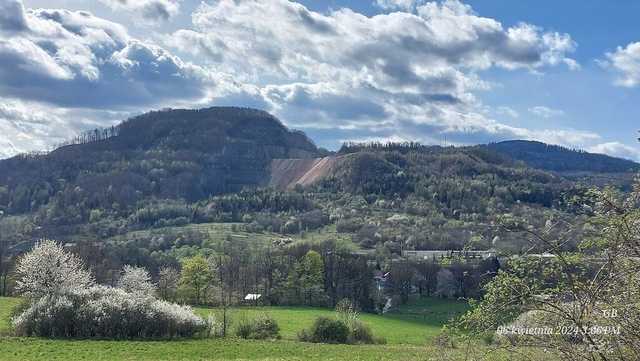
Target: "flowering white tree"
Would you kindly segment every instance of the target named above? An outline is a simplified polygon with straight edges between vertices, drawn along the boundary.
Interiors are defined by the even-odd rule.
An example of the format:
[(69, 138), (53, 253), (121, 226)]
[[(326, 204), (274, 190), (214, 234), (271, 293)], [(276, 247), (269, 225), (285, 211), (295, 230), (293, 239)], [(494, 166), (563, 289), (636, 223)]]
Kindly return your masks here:
[(148, 297), (155, 297), (156, 291), (156, 285), (152, 282), (151, 277), (147, 270), (141, 267), (137, 267), (128, 265), (125, 265), (122, 272), (121, 277), (118, 283), (118, 288), (130, 293)]
[(82, 260), (74, 254), (66, 252), (62, 246), (51, 240), (41, 240), (31, 251), (20, 258), (16, 270), (17, 277), (16, 288), (20, 294), (33, 299), (49, 295), (64, 294), (88, 288), (94, 284), (94, 280), (86, 268)]
[(17, 270), (19, 278), (17, 284), (18, 290), (29, 299), (29, 307), (11, 319), (15, 334), (21, 336), (79, 338), (109, 338), (118, 339), (191, 337), (198, 333), (207, 331), (208, 324), (193, 312), (191, 308), (155, 299), (155, 287), (148, 272), (143, 268), (128, 266), (124, 267), (118, 288), (96, 285), (80, 259), (67, 251), (53, 241), (43, 240), (35, 246), (33, 250), (20, 259)]

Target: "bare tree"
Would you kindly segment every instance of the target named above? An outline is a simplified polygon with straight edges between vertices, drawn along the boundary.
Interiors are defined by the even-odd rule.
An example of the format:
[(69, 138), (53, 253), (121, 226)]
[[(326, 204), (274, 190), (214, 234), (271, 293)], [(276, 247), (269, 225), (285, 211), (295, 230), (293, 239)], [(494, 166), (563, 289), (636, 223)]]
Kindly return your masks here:
[(175, 300), (180, 279), (180, 273), (177, 269), (170, 267), (162, 267), (159, 272), (158, 288), (160, 293), (160, 297), (166, 300), (174, 301)]

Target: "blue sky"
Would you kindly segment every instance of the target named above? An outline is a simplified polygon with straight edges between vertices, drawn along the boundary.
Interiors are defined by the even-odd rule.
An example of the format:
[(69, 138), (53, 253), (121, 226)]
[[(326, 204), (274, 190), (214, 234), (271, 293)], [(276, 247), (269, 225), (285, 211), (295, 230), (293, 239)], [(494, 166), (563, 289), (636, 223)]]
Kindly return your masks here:
[(82, 130), (111, 125), (127, 117), (157, 108), (226, 105), (253, 106), (272, 112), (290, 126), (307, 132), (319, 145), (334, 149), (345, 140), (413, 140), (431, 144), (471, 144), (512, 139), (530, 139), (640, 160), (635, 116), (640, 100), (640, 28), (637, 24), (640, 2), (628, 0), (537, 1), (479, 0), (460, 1), (380, 0), (340, 1), (232, 0), (4, 0), (0, 7), (0, 158), (20, 152), (47, 149)]

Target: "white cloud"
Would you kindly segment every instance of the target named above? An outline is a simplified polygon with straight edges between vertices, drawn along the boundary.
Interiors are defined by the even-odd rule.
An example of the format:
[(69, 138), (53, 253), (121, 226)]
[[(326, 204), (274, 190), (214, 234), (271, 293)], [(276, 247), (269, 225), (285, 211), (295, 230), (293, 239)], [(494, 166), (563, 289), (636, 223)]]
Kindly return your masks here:
[(401, 10), (410, 12), (414, 10), (418, 5), (425, 2), (422, 0), (376, 0), (374, 3), (375, 5), (384, 10)]
[(124, 119), (133, 112), (137, 113), (147, 109), (171, 106), (191, 106), (206, 98), (215, 85), (212, 74), (201, 67), (184, 61), (160, 46), (131, 37), (122, 25), (99, 18), (87, 12), (44, 9), (25, 9), (21, 1), (10, 0), (0, 3), (0, 158), (20, 152), (47, 149), (82, 130), (112, 123)]
[(204, 61), (217, 72), (218, 86), (212, 96), (216, 99), (238, 99), (234, 92), (247, 99), (247, 89), (251, 89), (250, 103), (263, 104), (290, 125), (310, 129), (336, 129), (383, 133), (363, 135), (377, 137), (401, 136), (416, 125), (435, 138), (439, 132), (459, 132), (461, 137), (471, 142), (500, 134), (508, 138), (522, 135), (526, 130), (510, 128), (480, 114), (483, 106), (476, 97), (476, 92), (489, 90), (492, 86), (480, 78), (477, 73), (491, 67), (532, 70), (563, 64), (573, 64), (568, 56), (576, 47), (568, 34), (550, 33), (527, 23), (506, 28), (496, 20), (477, 16), (469, 6), (453, 0), (437, 3), (407, 1), (393, 2), (403, 8), (415, 7), (414, 13), (396, 12), (368, 17), (348, 9), (342, 9), (323, 14), (311, 11), (300, 4), (283, 0), (264, 1), (246, 0), (221, 0), (211, 4), (203, 3), (192, 16), (193, 28), (180, 30), (165, 38), (166, 45)]
[(624, 87), (634, 87), (640, 85), (640, 42), (629, 43), (626, 47), (618, 47), (615, 52), (606, 53), (606, 60), (599, 62), (604, 66), (613, 70), (618, 73), (618, 77), (615, 80), (615, 84)]
[(113, 10), (130, 12), (136, 16), (140, 16), (144, 19), (154, 22), (161, 21), (166, 21), (175, 16), (179, 13), (180, 5), (181, 0), (98, 0), (101, 2), (113, 9)]
[(126, 29), (121, 25), (96, 17), (89, 13), (64, 10), (30, 9), (25, 11), (21, 5), (8, 8), (14, 13), (7, 16), (14, 18), (25, 18), (24, 27), (16, 30), (9, 36), (0, 35), (0, 96), (44, 102), (66, 107), (91, 107), (146, 106), (179, 99), (198, 99), (204, 97), (212, 83), (210, 75), (200, 67), (183, 61), (159, 46), (130, 37)]
[[(100, 115), (96, 111), (86, 115), (87, 111), (77, 111), (61, 108), (55, 108), (36, 102), (27, 102), (14, 99), (0, 99), (0, 152), (0, 158), (8, 157), (17, 153), (45, 150), (74, 136), (78, 130), (105, 125), (95, 123), (96, 118), (109, 119), (105, 114)], [(113, 116), (122, 119), (123, 113), (114, 113)]]
[(26, 20), (24, 14), (24, 8), (22, 2), (18, 0), (4, 0), (0, 5), (0, 32), (8, 32), (21, 31), (26, 29)]
[(640, 161), (640, 148), (636, 147), (629, 146), (625, 144), (618, 142), (608, 142), (595, 145), (588, 148), (589, 152), (604, 154), (616, 157), (624, 158), (636, 161)]
[(519, 118), (520, 114), (517, 111), (510, 107), (506, 106), (500, 106), (495, 109), (496, 114), (501, 115), (505, 115), (515, 119)]
[(563, 110), (554, 109), (544, 106), (535, 106), (528, 109), (530, 113), (534, 114), (535, 115), (546, 119), (556, 117), (562, 116), (565, 114)]
[[(568, 34), (549, 32), (527, 23), (506, 27), (496, 20), (479, 16), (469, 6), (454, 0), (441, 2), (395, 1), (397, 12), (369, 17), (346, 8), (319, 14), (298, 3), (284, 0), (221, 0), (201, 4), (192, 15), (192, 26), (162, 37), (162, 45), (132, 37), (122, 25), (99, 18), (87, 12), (25, 9), (19, 0), (6, 0), (0, 8), (0, 97), (50, 113), (63, 134), (87, 128), (91, 119), (109, 124), (123, 114), (152, 108), (217, 104), (261, 107), (276, 114), (289, 125), (329, 136), (332, 140), (354, 138), (387, 139), (413, 139), (433, 143), (444, 137), (452, 143), (464, 144), (516, 138), (535, 139), (573, 146), (598, 139), (593, 133), (579, 131), (533, 130), (506, 125), (492, 118), (489, 114), (518, 114), (504, 109), (489, 112), (477, 97), (478, 92), (489, 91), (493, 85), (481, 78), (482, 71), (493, 68), (510, 70), (541, 71), (550, 66), (579, 67), (569, 56), (577, 46)], [(20, 113), (15, 112), (4, 120), (6, 134), (11, 134), (12, 146), (5, 142), (0, 145), (6, 149), (28, 150), (54, 143), (53, 130), (28, 133), (33, 121), (22, 120), (23, 127), (15, 125)], [(116, 10), (139, 11), (141, 4), (160, 3), (177, 5), (168, 15), (177, 14), (179, 1), (159, 0), (101, 0), (111, 2)], [(70, 123), (68, 119), (85, 119), (79, 123)], [(199, 64), (181, 60), (189, 58)], [(123, 112), (111, 114), (105, 110)]]

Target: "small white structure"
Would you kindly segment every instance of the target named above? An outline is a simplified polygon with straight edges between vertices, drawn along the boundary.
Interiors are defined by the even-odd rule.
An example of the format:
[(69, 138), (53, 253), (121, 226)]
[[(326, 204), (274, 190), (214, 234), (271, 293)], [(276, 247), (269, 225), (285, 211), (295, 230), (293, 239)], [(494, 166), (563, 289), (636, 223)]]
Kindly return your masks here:
[(245, 301), (256, 301), (260, 299), (261, 298), (261, 294), (256, 294), (248, 293), (244, 298)]

